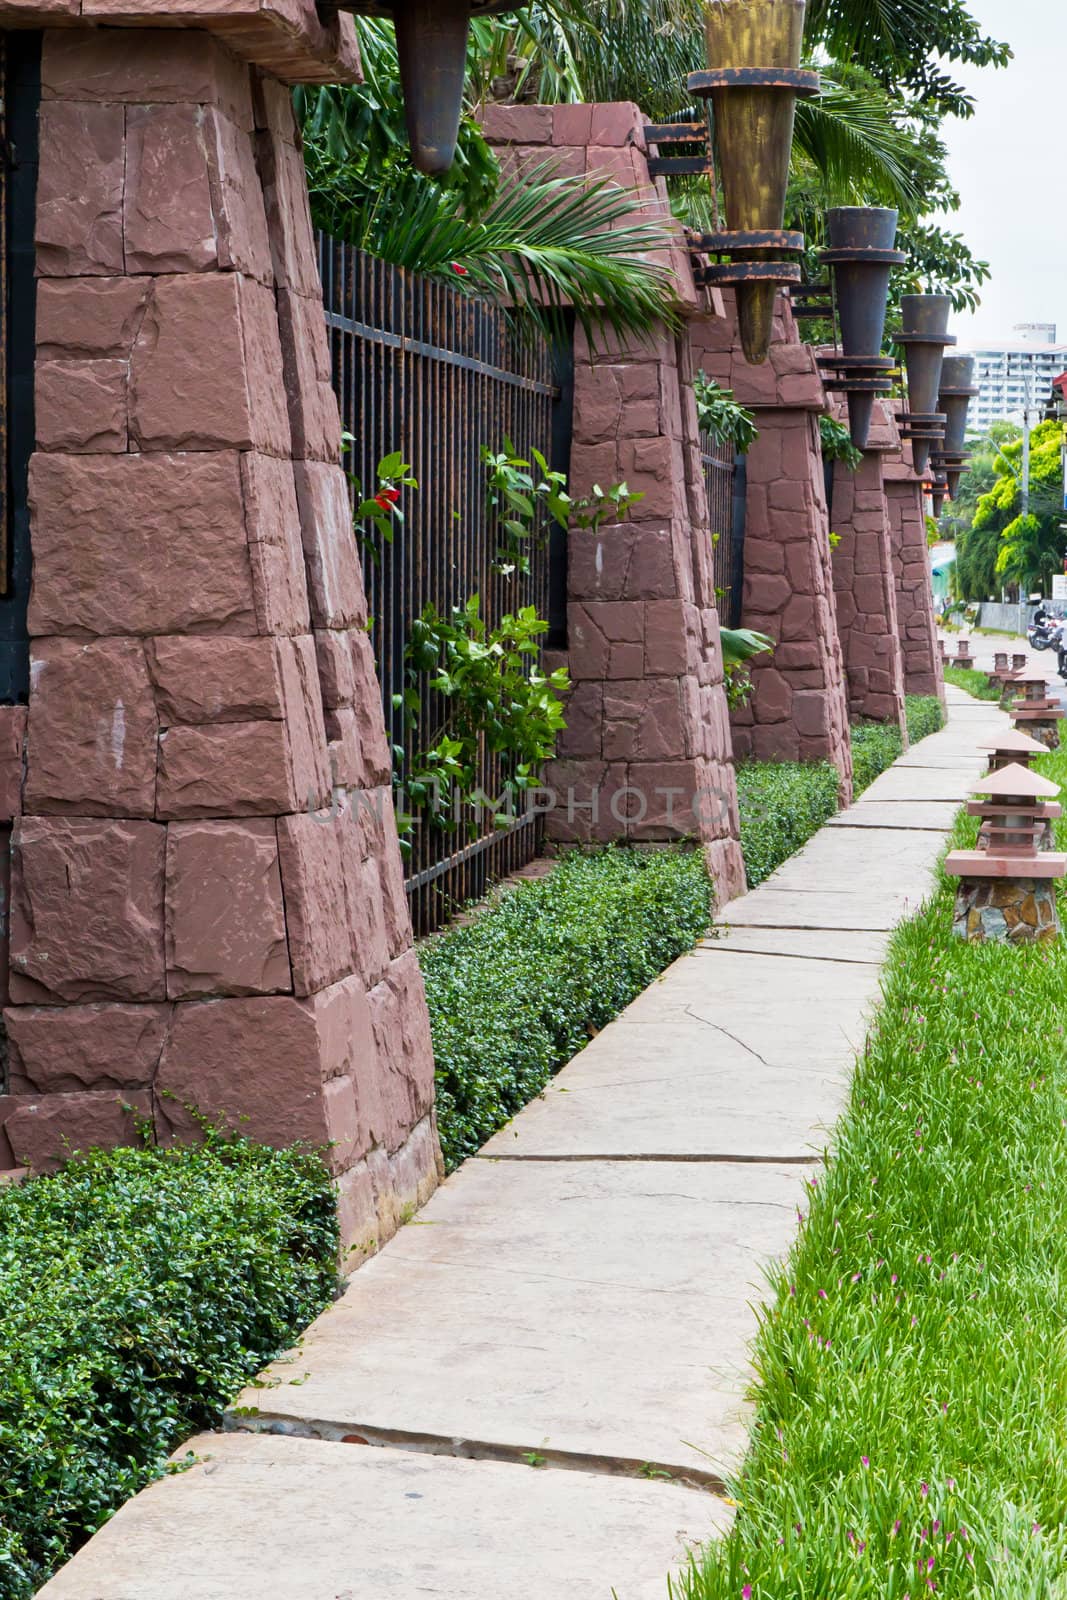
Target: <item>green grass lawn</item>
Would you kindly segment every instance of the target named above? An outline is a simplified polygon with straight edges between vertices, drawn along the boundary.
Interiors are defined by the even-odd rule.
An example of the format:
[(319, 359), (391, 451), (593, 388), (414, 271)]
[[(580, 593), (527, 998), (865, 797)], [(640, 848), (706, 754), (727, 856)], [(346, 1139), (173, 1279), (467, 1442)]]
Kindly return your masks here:
[[(829, 1160), (801, 1201), (798, 1239), (786, 1265), (775, 1273), (755, 1346), (757, 1418), (749, 1458), (730, 1492), (738, 1507), (733, 1533), (697, 1560), (678, 1592), (699, 1600), (1048, 1600), (1067, 1594), (1067, 944), (1046, 949), (967, 946), (951, 936), (953, 885), (945, 879), (931, 905), (896, 934), (884, 977), (884, 1002), (854, 1078), (849, 1106), (833, 1137)], [(1038, 763), (1048, 776), (1067, 785), (1067, 754), (1056, 752)], [(955, 843), (970, 843), (976, 824), (963, 818)]]
[(978, 699), (996, 701), (1000, 699), (1000, 687), (990, 682), (985, 673), (977, 669), (963, 669), (946, 666), (944, 670), (945, 681), (959, 687)]

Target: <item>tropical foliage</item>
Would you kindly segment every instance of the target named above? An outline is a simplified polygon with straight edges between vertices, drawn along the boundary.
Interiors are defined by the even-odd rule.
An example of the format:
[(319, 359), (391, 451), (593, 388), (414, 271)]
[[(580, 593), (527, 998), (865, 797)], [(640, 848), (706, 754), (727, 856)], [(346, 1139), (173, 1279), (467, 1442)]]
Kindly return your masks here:
[(718, 444), (732, 444), (739, 453), (746, 453), (758, 436), (753, 413), (735, 400), (732, 390), (724, 389), (701, 370), (694, 375), (694, 388), (699, 428)]
[(1030, 468), (1030, 512), (1022, 516), (1022, 440), (1020, 430), (1010, 423), (996, 424), (994, 434), (979, 445), (952, 510), (956, 541), (955, 586), (962, 599), (983, 599), (1007, 586), (1048, 592), (1052, 575), (1062, 570), (1066, 542), (1062, 527), (1062, 431), (1059, 422), (1042, 423), (1031, 435)]
[[(525, 303), (533, 288), (557, 306), (572, 297), (581, 313), (621, 325), (643, 327), (665, 304), (666, 281), (638, 258), (663, 238), (655, 219), (617, 228), (607, 194), (583, 198), (584, 183), (540, 171), (499, 187), (499, 165), (478, 132), (473, 111), (486, 101), (635, 101), (656, 121), (685, 110), (685, 75), (704, 65), (702, 0), (534, 0), (533, 4), (501, 17), (478, 19), (471, 28), (468, 105), (453, 172), (440, 184), (414, 172), (408, 157), (392, 25), (372, 18), (357, 18), (366, 79), (364, 86), (298, 91), (315, 219), (330, 231), (403, 266), (461, 279), (462, 288)], [(962, 0), (814, 0), (809, 6), (807, 45), (824, 81), (821, 97), (798, 105), (788, 225), (803, 227), (815, 249), (821, 244), (822, 213), (827, 205), (868, 203), (898, 206), (909, 263), (897, 276), (896, 291), (943, 287), (961, 306), (973, 304), (988, 270), (951, 231), (922, 219), (958, 209), (938, 131), (944, 116), (970, 116), (972, 100), (947, 73), (953, 63), (1003, 64), (1009, 48), (985, 36)], [(715, 204), (704, 178), (671, 179), (673, 208), (696, 225), (711, 222)]]

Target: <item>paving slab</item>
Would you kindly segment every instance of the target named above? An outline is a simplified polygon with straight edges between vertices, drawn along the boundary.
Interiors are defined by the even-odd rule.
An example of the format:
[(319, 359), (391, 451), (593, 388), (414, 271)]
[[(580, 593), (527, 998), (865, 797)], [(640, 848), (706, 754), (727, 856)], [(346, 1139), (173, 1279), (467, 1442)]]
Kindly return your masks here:
[(729, 1509), (707, 1492), (675, 1485), (379, 1450), (296, 1438), (208, 1434), (189, 1442), (200, 1461), (188, 1471), (152, 1485), (120, 1511), (40, 1594), (40, 1600), (418, 1600), (471, 1600), (474, 1596), (528, 1595), (539, 1600), (611, 1600), (664, 1600), (668, 1573), (684, 1566), (688, 1550), (724, 1530)]
[(828, 826), (832, 828), (890, 829), (895, 830), (951, 832), (959, 807), (955, 802), (899, 800), (883, 800), (862, 798), (829, 820)]
[(925, 767), (904, 768), (896, 764), (880, 775), (864, 792), (863, 799), (867, 801), (897, 800), (951, 802), (960, 805), (968, 796), (976, 774), (973, 764), (951, 768)]
[(696, 951), (726, 949), (735, 953), (783, 957), (801, 956), (811, 960), (849, 964), (882, 964), (889, 941), (885, 932), (843, 932), (831, 929), (813, 930), (735, 926), (729, 920), (733, 902), (722, 910), (723, 922), (717, 925), (712, 933), (696, 947)]
[[(688, 1016), (683, 1022), (631, 1028), (623, 1035), (611, 1028), (598, 1037), (530, 1104), (485, 1145), (480, 1155), (486, 1159), (639, 1159), (642, 1155), (671, 1160), (793, 1161), (818, 1159), (846, 1099), (853, 1052), (844, 1042), (833, 1063), (830, 1052), (820, 1053), (817, 1070), (760, 1061), (747, 1044)], [(872, 988), (877, 985), (877, 968), (853, 968), (872, 973)], [(764, 968), (777, 958), (765, 957)]]
[(781, 890), (838, 890), (867, 895), (874, 907), (885, 894), (901, 894), (917, 902), (928, 894), (933, 884), (933, 867), (940, 846), (925, 833), (892, 829), (870, 830), (860, 836), (855, 830), (823, 829), (778, 869), (766, 887)]
[(784, 890), (769, 883), (730, 903), (722, 914), (734, 926), (825, 931), (890, 932), (917, 906), (905, 896), (884, 895), (877, 906), (872, 905), (870, 896), (861, 891), (848, 893), (835, 890), (822, 893)]
[(345, 1295), (313, 1324), (294, 1359), (268, 1368), (267, 1387), (244, 1390), (236, 1407), (257, 1409), (263, 1426), (275, 1420), (332, 1438), (354, 1433), (370, 1440), (432, 1437), (445, 1450), (500, 1451), (659, 1467), (704, 1481), (740, 1463), (747, 1435), (748, 1346), (756, 1324), (749, 1304), (762, 1298), (762, 1266), (785, 1252), (792, 1238), (807, 1169), (798, 1166), (596, 1162), (472, 1162), (450, 1177), (419, 1216), (351, 1279)]
[(637, 1030), (658, 1032), (667, 1024), (691, 1024), (693, 1050), (700, 1052), (734, 1042), (747, 1053), (749, 1068), (759, 1064), (793, 1070), (848, 1066), (865, 1039), (866, 1019), (879, 994), (879, 973), (869, 965), (843, 965), (829, 973), (826, 965), (799, 957), (758, 959), (739, 953), (708, 948), (680, 959), (626, 1009), (611, 1029), (619, 1055), (634, 1048), (629, 1035)]

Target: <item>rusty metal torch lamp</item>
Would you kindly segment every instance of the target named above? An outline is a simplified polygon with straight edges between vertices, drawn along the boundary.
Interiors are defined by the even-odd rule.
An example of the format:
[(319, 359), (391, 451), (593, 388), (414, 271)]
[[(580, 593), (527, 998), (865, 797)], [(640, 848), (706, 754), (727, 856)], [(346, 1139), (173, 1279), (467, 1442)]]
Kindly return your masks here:
[(928, 294), (902, 296), (902, 330), (894, 342), (904, 353), (907, 373), (908, 409), (902, 419), (901, 436), (912, 439), (914, 471), (921, 476), (926, 472), (932, 446), (943, 439), (948, 418), (937, 407), (945, 349), (957, 340), (946, 331), (953, 304), (947, 295)]
[(975, 357), (956, 355), (944, 357), (937, 409), (947, 418), (943, 445), (934, 447), (931, 459), (936, 474), (945, 473), (949, 498), (956, 498), (963, 470), (969, 459), (966, 449), (966, 433), (970, 400), (980, 392), (974, 383)]
[(971, 792), (988, 798), (968, 805), (968, 812), (981, 818), (985, 848), (950, 852), (945, 861), (945, 872), (959, 879), (954, 919), (954, 933), (972, 942), (1049, 942), (1060, 935), (1054, 883), (1067, 874), (1067, 855), (1042, 849), (1051, 815), (1045, 802), (1059, 793), (1059, 786), (1017, 763), (1003, 767), (977, 781)]
[(830, 209), (827, 214), (828, 247), (820, 256), (831, 270), (840, 337), (840, 350), (818, 357), (819, 365), (832, 375), (825, 379), (826, 389), (843, 391), (847, 397), (852, 445), (861, 450), (867, 446), (875, 396), (892, 393), (894, 361), (881, 355), (891, 269), (907, 260), (905, 254), (894, 249), (898, 214), (894, 209), (847, 207)]
[(454, 158), (463, 101), (470, 20), (520, 9), (525, 0), (318, 0), (319, 15), (325, 20), (341, 11), (388, 18), (394, 21), (409, 140), (414, 164), (421, 171), (435, 177), (448, 171)]
[(736, 286), (741, 343), (747, 361), (759, 365), (766, 360), (771, 340), (775, 299), (780, 286), (800, 282), (800, 263), (780, 258), (804, 253), (803, 233), (783, 230), (796, 98), (818, 94), (818, 73), (800, 69), (806, 0), (705, 0), (708, 70), (688, 75), (689, 93), (711, 100), (725, 212), (726, 230), (692, 235), (689, 242), (696, 255), (729, 256), (729, 260), (697, 268), (698, 283)]

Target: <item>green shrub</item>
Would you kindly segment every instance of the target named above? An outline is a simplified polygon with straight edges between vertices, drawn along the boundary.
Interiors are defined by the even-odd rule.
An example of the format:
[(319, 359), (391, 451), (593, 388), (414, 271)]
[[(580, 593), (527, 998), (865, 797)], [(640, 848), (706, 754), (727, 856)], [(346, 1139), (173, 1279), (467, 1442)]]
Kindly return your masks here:
[(544, 1088), (550, 1077), (679, 955), (692, 946), (708, 927), (712, 895), (701, 852), (677, 849), (648, 851), (614, 848), (591, 854), (570, 854), (547, 877), (509, 890), (471, 923), (449, 931), (425, 945), (420, 955), (430, 1012), (436, 1062), (438, 1126), (447, 1165), (452, 1169)]
[(335, 1294), (338, 1237), (334, 1203), (323, 1163), (312, 1153), (277, 1151), (210, 1133), (202, 1146), (165, 1151), (143, 1148), (91, 1154), (57, 1174), (0, 1190), (0, 1600), (24, 1600), (113, 1510), (161, 1471), (167, 1454), (195, 1429), (218, 1423), (223, 1405), (273, 1355), (286, 1347)]
[(906, 717), (910, 744), (915, 744), (943, 728), (945, 724), (945, 713), (938, 696), (928, 696), (908, 695), (906, 699)]
[[(854, 795), (858, 796), (903, 753), (903, 745), (898, 729), (888, 724), (863, 724), (852, 725), (851, 736), (854, 777)], [(913, 745), (942, 728), (945, 720), (943, 709), (937, 696), (913, 696), (906, 696), (905, 708), (909, 739), (909, 744)]]
[(740, 820), (740, 834), (749, 888), (756, 887), (801, 846), (835, 813), (838, 807), (839, 779), (836, 769), (828, 763), (781, 763), (747, 762), (736, 767)]
[(851, 729), (851, 742), (853, 765), (853, 793), (856, 798), (903, 753), (903, 743), (899, 728), (893, 724), (855, 724)]

